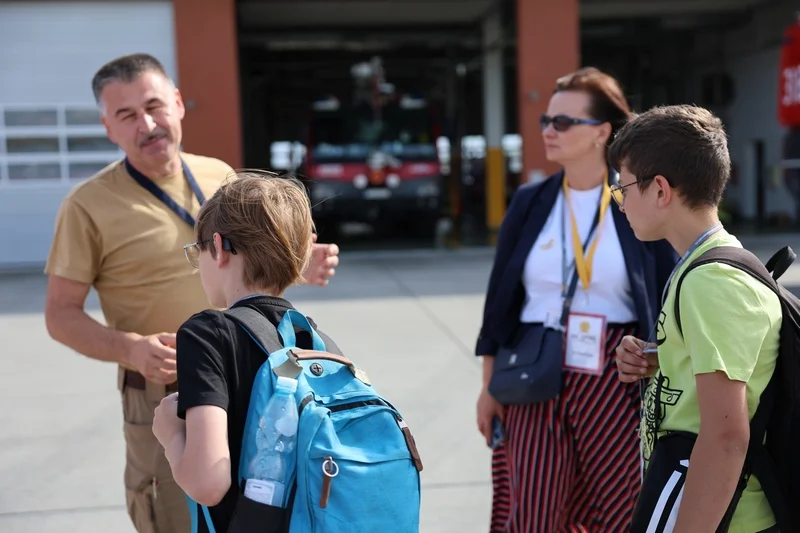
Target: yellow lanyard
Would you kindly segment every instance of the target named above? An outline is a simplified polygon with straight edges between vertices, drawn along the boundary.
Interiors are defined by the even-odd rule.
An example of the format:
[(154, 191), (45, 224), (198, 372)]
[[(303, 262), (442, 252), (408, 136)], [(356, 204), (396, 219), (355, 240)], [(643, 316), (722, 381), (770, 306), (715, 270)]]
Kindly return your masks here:
[(592, 277), (592, 267), (593, 259), (600, 236), (599, 234), (601, 229), (605, 214), (609, 206), (611, 198), (610, 188), (607, 182), (607, 171), (604, 179), (600, 202), (600, 211), (595, 238), (589, 247), (588, 257), (584, 255), (584, 251), (578, 230), (576, 221), (569, 198), (569, 191), (566, 178), (563, 181), (563, 190), (566, 203), (570, 213), (571, 220), (573, 249), (575, 258), (576, 269), (584, 291), (588, 291)]

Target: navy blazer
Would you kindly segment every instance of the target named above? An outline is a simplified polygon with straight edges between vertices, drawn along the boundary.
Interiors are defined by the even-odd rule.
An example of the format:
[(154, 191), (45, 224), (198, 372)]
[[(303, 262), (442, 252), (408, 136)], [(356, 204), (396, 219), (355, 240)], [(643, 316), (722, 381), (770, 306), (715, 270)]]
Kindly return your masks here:
[[(522, 281), (524, 266), (530, 251), (546, 222), (563, 186), (563, 172), (559, 172), (540, 183), (521, 186), (514, 195), (499, 232), (494, 263), (485, 300), (482, 326), (476, 345), (475, 355), (495, 355), (500, 346), (509, 342), (520, 324), (520, 315), (525, 298), (525, 289)], [(660, 312), (662, 291), (679, 256), (667, 241), (643, 242), (636, 238), (625, 214), (621, 212), (616, 203), (611, 201), (614, 222), (626, 264), (641, 335), (648, 335), (655, 324)]]

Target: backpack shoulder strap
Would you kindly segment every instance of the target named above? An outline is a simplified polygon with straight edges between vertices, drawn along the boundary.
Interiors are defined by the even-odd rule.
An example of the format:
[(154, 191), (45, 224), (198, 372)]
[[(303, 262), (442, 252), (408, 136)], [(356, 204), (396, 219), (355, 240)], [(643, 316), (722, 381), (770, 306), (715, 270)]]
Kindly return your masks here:
[[(720, 246), (708, 250), (692, 262), (681, 275), (677, 281), (674, 305), (674, 315), (678, 329), (683, 335), (680, 314), (680, 290), (685, 277), (693, 270), (701, 266), (712, 263), (723, 263), (743, 270), (769, 287), (780, 297), (780, 292), (776, 280), (786, 269), (791, 262), (784, 267), (783, 262), (775, 259), (783, 250), (770, 259), (771, 265), (776, 274), (774, 279), (769, 270), (752, 252), (743, 248), (728, 246)], [(783, 268), (779, 272), (778, 267)]]
[(268, 354), (278, 351), (284, 348), (283, 343), (280, 338), (277, 330), (269, 320), (262, 314), (254, 308), (246, 306), (242, 306), (225, 310), (223, 313), (234, 321), (247, 332), (256, 343)]

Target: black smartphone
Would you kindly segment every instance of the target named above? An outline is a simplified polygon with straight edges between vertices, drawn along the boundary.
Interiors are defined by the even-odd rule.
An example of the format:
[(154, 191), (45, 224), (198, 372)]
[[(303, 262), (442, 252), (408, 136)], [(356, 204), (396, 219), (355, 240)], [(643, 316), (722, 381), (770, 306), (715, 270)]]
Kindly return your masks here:
[(502, 444), (505, 439), (505, 432), (499, 417), (494, 416), (492, 420), (492, 432), (491, 449), (496, 449)]

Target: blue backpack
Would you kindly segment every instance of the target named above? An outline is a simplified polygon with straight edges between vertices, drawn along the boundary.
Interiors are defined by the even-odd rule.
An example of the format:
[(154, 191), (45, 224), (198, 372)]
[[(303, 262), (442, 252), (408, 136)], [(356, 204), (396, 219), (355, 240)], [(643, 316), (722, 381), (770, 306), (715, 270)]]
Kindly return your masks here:
[[(420, 509), (420, 474), (422, 465), (413, 436), (399, 412), (375, 390), (364, 372), (343, 356), (327, 352), (324, 341), (304, 315), (295, 310), (287, 311), (277, 329), (282, 342), (277, 338), (274, 326), (257, 310), (246, 306), (225, 310), (226, 315), (238, 323), (268, 356), (255, 378), (246, 419), (240, 462), (238, 466), (239, 496), (228, 533), (371, 533), (385, 531), (396, 533), (418, 533)], [(248, 467), (256, 451), (256, 433), (261, 412), (274, 392), (278, 376), (297, 378), (298, 384), (295, 396), (298, 403), (299, 419), (295, 459), (296, 463), (286, 468), (293, 474), (287, 486), (288, 501), (285, 508), (269, 506), (244, 497), (243, 489)], [(313, 339), (313, 351), (296, 348), (296, 327), (308, 331)], [(188, 496), (193, 533), (198, 529), (197, 504)], [(210, 533), (215, 533), (207, 507), (200, 506)]]

